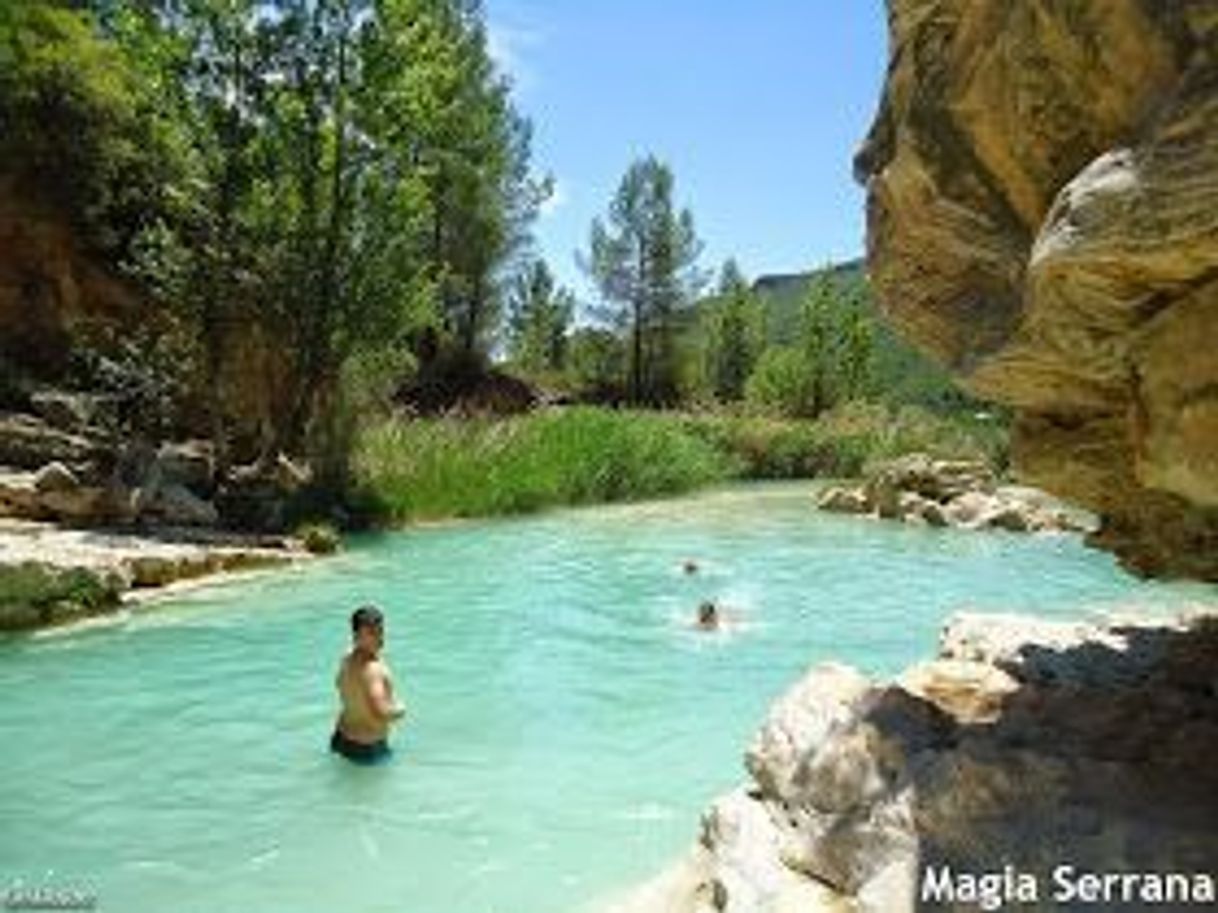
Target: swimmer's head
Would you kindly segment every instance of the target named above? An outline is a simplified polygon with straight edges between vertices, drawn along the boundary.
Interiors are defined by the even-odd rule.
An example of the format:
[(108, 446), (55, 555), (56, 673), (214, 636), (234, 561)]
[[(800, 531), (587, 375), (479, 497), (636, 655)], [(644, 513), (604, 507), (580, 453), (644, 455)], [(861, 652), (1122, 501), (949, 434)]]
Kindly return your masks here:
[(694, 559), (688, 558), (683, 560), (682, 565), (682, 569), (685, 574), (690, 575), (697, 573), (699, 566), (697, 562)]
[(699, 605), (698, 612), (698, 626), (705, 628), (713, 628), (718, 626), (718, 611), (716, 605), (711, 601), (704, 601)]

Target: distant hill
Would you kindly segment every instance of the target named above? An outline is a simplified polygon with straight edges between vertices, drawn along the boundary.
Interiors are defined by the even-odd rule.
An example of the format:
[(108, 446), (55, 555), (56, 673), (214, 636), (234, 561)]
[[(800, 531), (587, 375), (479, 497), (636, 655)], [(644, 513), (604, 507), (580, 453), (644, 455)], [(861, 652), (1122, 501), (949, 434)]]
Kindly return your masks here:
[(769, 274), (758, 277), (751, 286), (755, 293), (770, 296), (802, 295), (813, 277), (826, 272), (844, 281), (851, 281), (864, 275), (864, 261), (860, 258), (836, 264), (831, 264), (820, 270), (780, 274)]

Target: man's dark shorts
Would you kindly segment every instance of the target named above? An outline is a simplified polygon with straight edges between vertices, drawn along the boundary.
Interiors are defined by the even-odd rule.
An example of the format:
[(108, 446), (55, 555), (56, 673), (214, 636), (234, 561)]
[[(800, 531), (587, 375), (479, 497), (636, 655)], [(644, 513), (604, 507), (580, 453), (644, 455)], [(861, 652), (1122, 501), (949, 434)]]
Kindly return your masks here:
[(336, 729), (332, 735), (330, 742), (330, 750), (341, 755), (354, 763), (368, 765), (380, 763), (388, 759), (391, 755), (391, 751), (385, 739), (374, 743), (363, 743), (354, 741), (348, 738)]

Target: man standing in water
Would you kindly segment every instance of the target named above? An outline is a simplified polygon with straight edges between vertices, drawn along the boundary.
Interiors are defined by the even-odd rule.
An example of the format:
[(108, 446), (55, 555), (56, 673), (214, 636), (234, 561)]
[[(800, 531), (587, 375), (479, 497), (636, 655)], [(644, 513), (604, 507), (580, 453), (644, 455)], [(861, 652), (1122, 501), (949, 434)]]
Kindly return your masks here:
[(390, 751), (387, 740), (390, 724), (404, 716), (405, 708), (395, 700), (390, 672), (380, 655), (384, 644), (384, 624), (382, 612), (374, 606), (366, 605), (357, 609), (351, 617), (353, 647), (341, 660), (335, 683), (343, 705), (330, 744), (331, 750), (356, 763), (373, 763), (388, 757)]

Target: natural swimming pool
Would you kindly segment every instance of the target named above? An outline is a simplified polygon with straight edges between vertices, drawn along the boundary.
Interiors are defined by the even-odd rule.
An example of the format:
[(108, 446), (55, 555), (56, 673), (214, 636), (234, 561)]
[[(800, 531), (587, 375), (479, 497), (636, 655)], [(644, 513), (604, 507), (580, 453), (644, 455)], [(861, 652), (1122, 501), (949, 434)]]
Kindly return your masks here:
[[(946, 614), (963, 608), (1070, 616), (1135, 606), (1163, 609), (1212, 598), (1212, 588), (1142, 584), (1072, 537), (930, 530), (814, 512), (806, 484), (732, 488), (673, 501), (556, 512), (531, 518), (464, 523), (364, 537), (337, 559), (197, 591), (109, 627), (0, 642), (0, 887), (20, 882), (84, 888), (98, 896), (98, 910), (128, 913), (574, 913), (651, 874), (690, 844), (705, 804), (743, 778), (739, 756), (771, 700), (812, 662), (833, 658), (885, 676), (929, 654)], [(347, 643), (349, 610), (366, 599), (386, 608), (388, 656), (411, 712), (391, 765), (357, 769), (324, 751), (334, 715), (333, 666)], [(718, 598), (742, 615), (737, 631), (701, 635), (686, 625), (701, 598)], [(701, 561), (700, 573), (686, 577), (678, 565), (688, 555)]]

